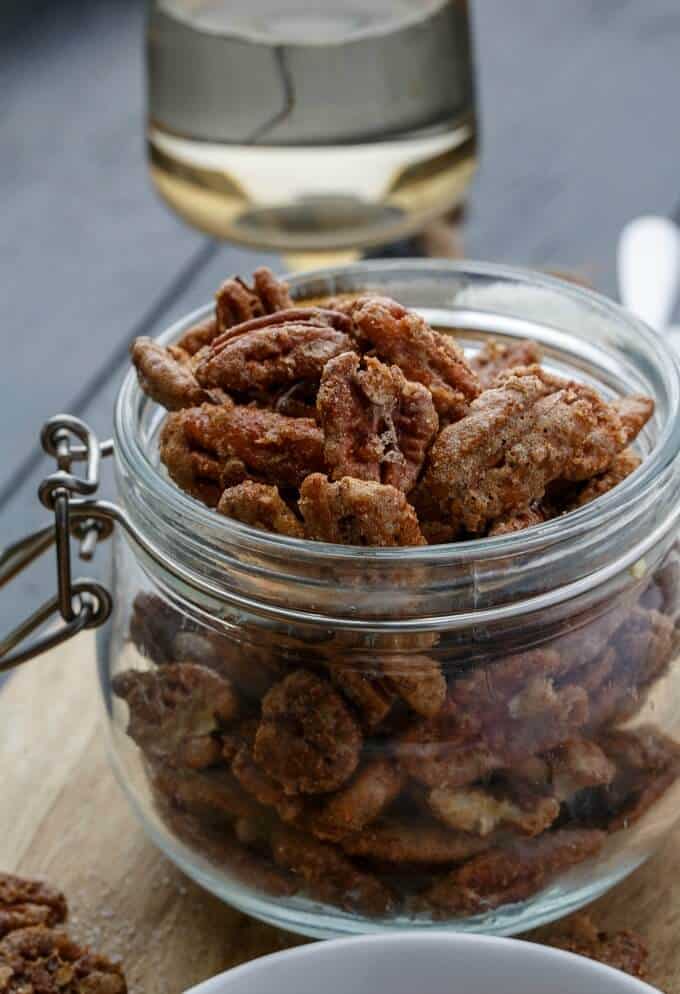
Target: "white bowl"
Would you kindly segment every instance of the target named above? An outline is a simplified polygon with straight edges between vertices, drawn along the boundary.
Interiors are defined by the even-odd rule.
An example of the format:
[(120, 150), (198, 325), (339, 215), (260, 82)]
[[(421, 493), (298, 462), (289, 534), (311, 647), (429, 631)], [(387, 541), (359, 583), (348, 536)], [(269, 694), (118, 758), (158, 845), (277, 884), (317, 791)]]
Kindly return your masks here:
[(205, 982), (187, 994), (660, 994), (652, 988), (622, 973), (587, 959), (547, 947), (515, 940), (466, 934), (404, 932), (400, 935), (375, 935), (311, 944), (256, 960)]

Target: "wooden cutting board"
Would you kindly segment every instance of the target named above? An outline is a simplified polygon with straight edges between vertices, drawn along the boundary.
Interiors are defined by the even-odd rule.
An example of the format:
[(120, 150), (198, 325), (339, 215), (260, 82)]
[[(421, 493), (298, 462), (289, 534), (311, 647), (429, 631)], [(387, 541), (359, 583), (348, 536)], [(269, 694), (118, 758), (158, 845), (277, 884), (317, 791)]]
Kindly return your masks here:
[[(47, 879), (65, 890), (72, 910), (71, 932), (106, 954), (123, 960), (133, 994), (179, 994), (203, 980), (237, 964), (304, 941), (233, 911), (186, 879), (148, 841), (133, 816), (107, 764), (101, 732), (92, 634), (87, 634), (18, 670), (0, 694), (0, 869)], [(650, 981), (667, 994), (680, 994), (680, 827), (659, 855), (597, 903), (594, 918), (604, 928), (630, 928), (642, 933), (651, 947)]]

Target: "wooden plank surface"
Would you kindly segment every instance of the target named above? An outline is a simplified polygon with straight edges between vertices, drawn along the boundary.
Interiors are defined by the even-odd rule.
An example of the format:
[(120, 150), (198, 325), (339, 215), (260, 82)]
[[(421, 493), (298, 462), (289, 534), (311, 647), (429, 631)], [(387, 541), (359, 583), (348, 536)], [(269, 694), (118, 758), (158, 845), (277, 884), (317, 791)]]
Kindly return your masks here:
[[(186, 879), (145, 838), (110, 771), (104, 751), (95, 676), (93, 635), (87, 634), (18, 672), (0, 697), (0, 766), (2, 772), (2, 802), (0, 806), (0, 868), (31, 876), (42, 876), (65, 889), (72, 909), (72, 930), (79, 938), (124, 961), (133, 994), (179, 994), (204, 979), (247, 960), (305, 941), (257, 922), (227, 907)], [(605, 928), (633, 928), (646, 938), (652, 951), (650, 981), (666, 994), (680, 994), (680, 944), (677, 940), (680, 892), (676, 884), (680, 870), (680, 827), (658, 855), (595, 905), (595, 919)]]

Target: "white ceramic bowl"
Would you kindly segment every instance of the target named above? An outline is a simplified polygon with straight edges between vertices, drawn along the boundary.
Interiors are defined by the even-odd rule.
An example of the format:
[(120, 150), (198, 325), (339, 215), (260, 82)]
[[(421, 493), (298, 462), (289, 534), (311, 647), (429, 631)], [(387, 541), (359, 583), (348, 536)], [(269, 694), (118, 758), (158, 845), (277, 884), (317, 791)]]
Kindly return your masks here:
[(514, 940), (466, 934), (406, 932), (400, 935), (376, 935), (316, 943), (262, 958), (227, 972), (193, 989), (189, 994), (660, 994), (652, 988), (624, 974), (587, 959), (543, 946)]

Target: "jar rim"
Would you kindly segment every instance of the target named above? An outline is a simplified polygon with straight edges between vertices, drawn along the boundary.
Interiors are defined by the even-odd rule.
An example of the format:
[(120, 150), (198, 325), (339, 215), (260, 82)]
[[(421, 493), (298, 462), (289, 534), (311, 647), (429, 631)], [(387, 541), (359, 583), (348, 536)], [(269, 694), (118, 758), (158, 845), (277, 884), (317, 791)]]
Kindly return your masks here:
[[(369, 261), (286, 276), (292, 290), (314, 282), (334, 282), (338, 276), (370, 276), (377, 273), (403, 274), (410, 270), (432, 274), (469, 275), (522, 283), (551, 290), (606, 313), (612, 320), (627, 325), (656, 354), (667, 394), (669, 416), (652, 450), (637, 470), (605, 495), (575, 511), (525, 530), (500, 536), (479, 538), (472, 541), (444, 543), (437, 545), (389, 548), (348, 546), (289, 537), (263, 531), (219, 515), (179, 489), (150, 463), (136, 429), (137, 421), (133, 414), (145, 400), (133, 369), (129, 370), (118, 394), (115, 411), (115, 442), (117, 455), (133, 472), (141, 474), (148, 490), (187, 526), (213, 530), (216, 537), (246, 540), (251, 548), (286, 556), (286, 552), (310, 561), (329, 559), (396, 564), (412, 566), (431, 565), (451, 558), (460, 563), (533, 552), (557, 541), (566, 542), (599, 525), (603, 525), (623, 506), (640, 497), (680, 454), (680, 362), (661, 336), (613, 301), (596, 292), (529, 269), (487, 263), (426, 260)], [(210, 314), (211, 306), (205, 305), (171, 325), (157, 340), (173, 341), (182, 330)]]

